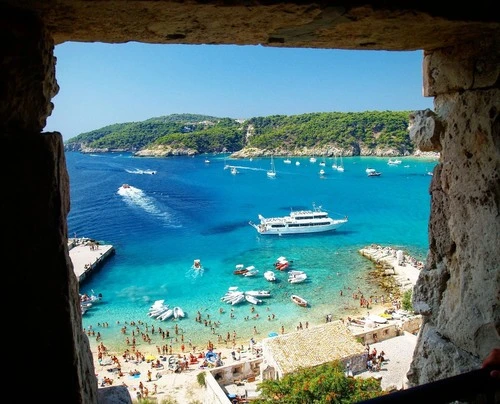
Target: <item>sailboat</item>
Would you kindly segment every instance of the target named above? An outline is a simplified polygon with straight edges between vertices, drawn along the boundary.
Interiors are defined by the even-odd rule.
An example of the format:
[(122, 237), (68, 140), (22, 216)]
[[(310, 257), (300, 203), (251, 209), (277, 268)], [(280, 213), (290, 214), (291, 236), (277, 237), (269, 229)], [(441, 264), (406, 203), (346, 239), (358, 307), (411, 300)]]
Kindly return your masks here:
[(334, 158), (334, 163), (332, 164), (332, 168), (336, 170), (338, 166), (337, 161), (337, 157), (335, 153)]
[(276, 172), (274, 162), (273, 156), (271, 156), (271, 169), (267, 171), (267, 176), (270, 178), (275, 178), (276, 176)]
[(340, 163), (337, 167), (337, 171), (342, 172), (344, 172), (344, 168), (343, 163), (342, 154), (340, 157)]

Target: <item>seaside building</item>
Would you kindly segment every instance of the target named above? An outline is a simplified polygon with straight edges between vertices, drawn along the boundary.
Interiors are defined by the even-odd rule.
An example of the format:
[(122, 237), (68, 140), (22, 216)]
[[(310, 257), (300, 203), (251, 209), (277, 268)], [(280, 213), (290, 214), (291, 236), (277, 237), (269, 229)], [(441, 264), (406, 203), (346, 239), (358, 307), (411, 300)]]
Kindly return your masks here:
[(329, 362), (337, 360), (343, 363), (346, 368), (350, 368), (354, 373), (364, 370), (366, 366), (366, 360), (364, 356), (366, 352), (365, 346), (355, 338), (343, 321), (337, 320), (313, 327), (262, 340), (262, 355), (264, 359), (260, 369), (262, 380), (273, 379), (279, 379), (288, 373), (292, 373), (300, 368), (314, 367)]

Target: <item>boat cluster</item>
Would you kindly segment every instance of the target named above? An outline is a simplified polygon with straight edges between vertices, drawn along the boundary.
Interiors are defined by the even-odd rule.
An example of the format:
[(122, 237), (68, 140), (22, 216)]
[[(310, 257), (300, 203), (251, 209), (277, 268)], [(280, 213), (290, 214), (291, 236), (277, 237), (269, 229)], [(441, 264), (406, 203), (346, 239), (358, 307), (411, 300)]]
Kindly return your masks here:
[(185, 317), (185, 314), (181, 307), (177, 306), (170, 308), (168, 304), (165, 304), (165, 300), (156, 300), (150, 307), (148, 311), (148, 316), (162, 321), (166, 320), (170, 318), (175, 319), (179, 319)]
[(221, 297), (221, 301), (225, 302), (232, 305), (236, 305), (244, 301), (256, 305), (263, 302), (260, 298), (270, 297), (271, 295), (270, 291), (264, 290), (239, 291), (237, 287), (230, 287), (223, 297)]

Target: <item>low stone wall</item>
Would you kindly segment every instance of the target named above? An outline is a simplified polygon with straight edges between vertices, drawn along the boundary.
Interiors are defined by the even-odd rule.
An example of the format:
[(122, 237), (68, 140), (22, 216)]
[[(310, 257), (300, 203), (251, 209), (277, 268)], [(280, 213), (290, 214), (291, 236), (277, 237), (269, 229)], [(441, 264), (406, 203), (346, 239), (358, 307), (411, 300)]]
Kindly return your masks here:
[(261, 358), (257, 358), (252, 360), (235, 362), (230, 365), (219, 367), (216, 368), (207, 372), (205, 380), (206, 382), (206, 394), (205, 403), (224, 404), (231, 403), (227, 396), (227, 393), (222, 386), (234, 383), (235, 380), (241, 380), (256, 376), (260, 374), (260, 365), (264, 359)]
[(373, 328), (369, 328), (365, 327), (358, 330), (351, 329), (355, 337), (360, 339), (363, 344), (371, 344), (386, 340), (400, 335), (405, 331), (415, 335), (419, 332), (422, 322), (422, 315), (416, 315), (404, 320), (404, 321), (391, 322), (387, 324), (380, 324)]

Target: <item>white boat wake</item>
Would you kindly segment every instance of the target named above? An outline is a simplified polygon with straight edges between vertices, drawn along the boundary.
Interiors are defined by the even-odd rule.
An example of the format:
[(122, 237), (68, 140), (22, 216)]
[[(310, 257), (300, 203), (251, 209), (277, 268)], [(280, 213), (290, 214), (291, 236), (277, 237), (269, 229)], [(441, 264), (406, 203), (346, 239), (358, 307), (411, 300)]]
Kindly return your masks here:
[(153, 198), (146, 195), (143, 190), (140, 189), (127, 184), (124, 184), (118, 189), (117, 194), (121, 196), (126, 203), (131, 206), (140, 208), (149, 214), (159, 218), (169, 225), (175, 227), (181, 227), (181, 225), (175, 222), (175, 220), (170, 213), (160, 209), (157, 205), (157, 201)]

